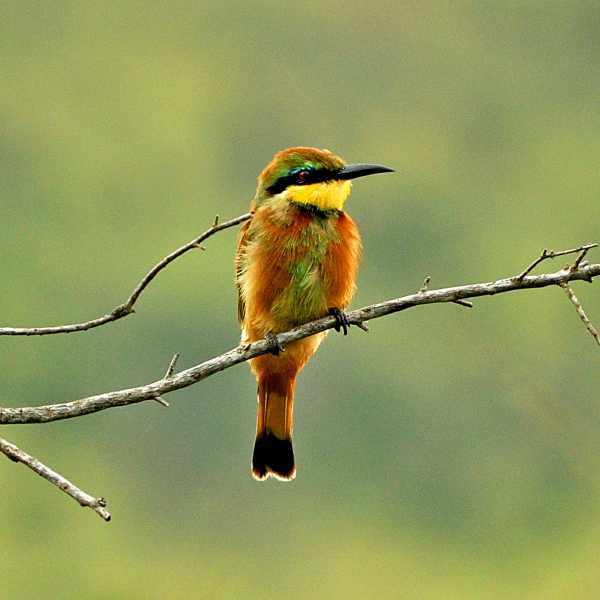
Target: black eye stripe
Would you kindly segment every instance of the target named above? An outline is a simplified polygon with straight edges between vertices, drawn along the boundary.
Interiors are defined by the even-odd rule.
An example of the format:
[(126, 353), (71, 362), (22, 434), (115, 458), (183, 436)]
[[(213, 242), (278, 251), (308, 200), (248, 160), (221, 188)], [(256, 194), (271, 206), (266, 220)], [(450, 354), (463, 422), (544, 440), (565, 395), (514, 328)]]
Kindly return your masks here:
[[(288, 187), (292, 185), (308, 185), (322, 182), (335, 180), (337, 172), (326, 169), (317, 169), (311, 170), (307, 169), (303, 169), (292, 174), (281, 177), (272, 185), (267, 190), (270, 194), (274, 195), (282, 192)], [(299, 179), (297, 175), (302, 174)]]

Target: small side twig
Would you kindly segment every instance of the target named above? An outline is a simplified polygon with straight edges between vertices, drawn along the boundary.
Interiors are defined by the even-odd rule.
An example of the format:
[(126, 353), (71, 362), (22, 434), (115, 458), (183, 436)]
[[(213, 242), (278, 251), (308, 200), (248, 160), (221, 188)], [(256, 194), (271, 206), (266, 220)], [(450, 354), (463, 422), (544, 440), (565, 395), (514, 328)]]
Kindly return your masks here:
[(107, 504), (105, 498), (96, 498), (85, 492), (68, 480), (13, 444), (0, 437), (0, 451), (14, 462), (23, 464), (48, 481), (60, 489), (69, 496), (78, 502), (81, 506), (90, 508), (103, 519), (107, 522), (111, 520), (111, 515), (106, 508)]
[(598, 243), (591, 243), (575, 248), (562, 251), (549, 251), (548, 249), (544, 249), (539, 257), (534, 261), (519, 275), (515, 277), (515, 281), (521, 281), (538, 265), (545, 260), (554, 258), (559, 256), (563, 256), (572, 254), (581, 253), (581, 254), (575, 262), (572, 268), (578, 269), (581, 261), (589, 250), (598, 246)]
[[(163, 381), (172, 378), (176, 364), (179, 358), (180, 354), (176, 352), (173, 356), (163, 377)], [(165, 407), (170, 407), (170, 403), (161, 396), (159, 395), (155, 395), (150, 398)]]
[(350, 320), (351, 324), (356, 326), (363, 331), (367, 333), (370, 331), (367, 323), (359, 320)]
[[(175, 370), (175, 366), (179, 357), (179, 352), (176, 352), (170, 362), (164, 375), (163, 376), (163, 380), (170, 379), (173, 377), (173, 373)], [(166, 408), (170, 408), (168, 407), (172, 404), (166, 400), (159, 394), (155, 396), (151, 396), (150, 399), (160, 404)]]
[(424, 278), (424, 280), (421, 286), (417, 291), (417, 293), (423, 293), (428, 291), (429, 289), (429, 284), (431, 281), (431, 277), (432, 276), (428, 275)]
[(172, 377), (177, 362), (180, 356), (180, 354), (179, 353), (175, 353), (172, 358), (167, 369), (163, 379), (167, 379), (171, 377)]
[[(431, 276), (427, 275), (425, 278), (421, 287), (417, 291), (417, 293), (425, 293), (429, 291), (429, 284), (431, 281)], [(473, 303), (469, 301), (461, 299), (456, 299), (451, 301), (453, 303), (469, 308), (473, 308)]]
[(152, 399), (163, 406), (163, 407), (168, 408), (170, 407), (170, 403), (159, 395), (155, 396), (153, 396)]
[(583, 265), (583, 260), (589, 251), (590, 250), (590, 246), (586, 247), (584, 247), (581, 252), (576, 259), (571, 268), (573, 270), (577, 270), (582, 263)]
[(600, 335), (598, 331), (591, 322), (584, 310), (582, 305), (570, 286), (566, 283), (561, 283), (560, 285), (575, 308), (578, 315), (588, 331), (600, 346)]
[(452, 302), (467, 308), (473, 308), (473, 306), (474, 306), (472, 302), (460, 299), (457, 299)]

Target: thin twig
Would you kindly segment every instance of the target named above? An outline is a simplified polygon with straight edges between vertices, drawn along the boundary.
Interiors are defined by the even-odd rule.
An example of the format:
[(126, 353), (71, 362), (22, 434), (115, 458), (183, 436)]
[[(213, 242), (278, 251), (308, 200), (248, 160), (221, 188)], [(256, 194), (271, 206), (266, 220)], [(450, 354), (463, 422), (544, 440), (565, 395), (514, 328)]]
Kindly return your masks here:
[(8, 457), (12, 461), (23, 464), (54, 485), (78, 502), (81, 506), (90, 508), (107, 522), (111, 520), (111, 515), (106, 508), (106, 500), (103, 498), (96, 498), (83, 491), (71, 482), (13, 444), (0, 437), (0, 451)]
[(172, 358), (169, 364), (166, 372), (163, 378), (166, 379), (170, 378), (173, 375), (176, 364), (180, 356), (180, 354), (179, 353), (175, 353)]
[(563, 289), (574, 306), (579, 317), (588, 331), (600, 346), (600, 335), (598, 331), (591, 322), (584, 310), (582, 305), (570, 286), (566, 283), (561, 283), (560, 285)]
[(576, 270), (579, 264), (585, 255), (589, 250), (598, 246), (598, 243), (591, 243), (575, 248), (562, 251), (549, 251), (545, 248), (539, 257), (534, 261), (519, 275), (514, 279), (521, 281), (539, 264), (545, 260), (554, 258), (559, 256), (563, 256), (582, 252), (582, 255), (577, 260), (574, 265)]
[(577, 270), (590, 249), (589, 245), (588, 247), (583, 248), (580, 254), (579, 254), (571, 268), (574, 270)]
[(79, 332), (98, 327), (110, 322), (116, 321), (133, 313), (135, 305), (142, 293), (159, 272), (176, 259), (191, 250), (196, 248), (205, 249), (200, 243), (218, 232), (235, 226), (251, 218), (252, 213), (246, 213), (235, 218), (220, 224), (217, 216), (211, 228), (198, 237), (177, 249), (165, 257), (150, 270), (139, 283), (125, 302), (106, 315), (85, 322), (59, 326), (22, 328), (16, 327), (0, 327), (0, 335), (23, 336), (46, 335)]
[[(72, 418), (119, 406), (124, 406), (145, 401), (194, 384), (216, 373), (272, 350), (272, 342), (260, 340), (249, 344), (242, 344), (227, 352), (197, 365), (149, 384), (137, 387), (104, 393), (71, 402), (51, 405), (16, 408), (0, 407), (0, 424), (15, 424), (40, 423)], [(517, 276), (486, 283), (479, 283), (415, 293), (368, 306), (346, 313), (351, 324), (362, 323), (417, 306), (428, 304), (454, 302), (467, 298), (491, 295), (513, 291), (546, 287), (581, 280), (589, 281), (600, 275), (600, 264), (589, 264), (574, 270), (569, 268), (553, 273), (525, 277), (521, 281)], [(276, 335), (278, 340), (283, 346), (337, 326), (337, 320), (331, 315)]]

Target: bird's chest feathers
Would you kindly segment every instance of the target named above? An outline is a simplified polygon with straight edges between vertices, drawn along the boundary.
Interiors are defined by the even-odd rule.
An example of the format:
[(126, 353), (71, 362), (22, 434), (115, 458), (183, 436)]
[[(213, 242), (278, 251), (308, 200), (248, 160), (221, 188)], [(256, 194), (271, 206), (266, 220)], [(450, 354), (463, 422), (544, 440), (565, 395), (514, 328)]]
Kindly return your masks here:
[(322, 309), (325, 299), (326, 292), (323, 272), (330, 244), (339, 242), (336, 230), (331, 222), (327, 219), (316, 218), (291, 232), (287, 239), (285, 255), (281, 267), (286, 270), (289, 277), (289, 282), (274, 305), (274, 309), (283, 311), (292, 310), (301, 318), (311, 316)]
[(249, 251), (262, 259), (264, 283), (271, 298), (271, 313), (285, 322), (298, 323), (326, 314), (328, 289), (326, 278), (327, 261), (331, 244), (340, 244), (340, 239), (335, 217), (325, 218), (299, 211), (291, 216), (287, 215), (269, 219), (269, 223), (253, 241)]

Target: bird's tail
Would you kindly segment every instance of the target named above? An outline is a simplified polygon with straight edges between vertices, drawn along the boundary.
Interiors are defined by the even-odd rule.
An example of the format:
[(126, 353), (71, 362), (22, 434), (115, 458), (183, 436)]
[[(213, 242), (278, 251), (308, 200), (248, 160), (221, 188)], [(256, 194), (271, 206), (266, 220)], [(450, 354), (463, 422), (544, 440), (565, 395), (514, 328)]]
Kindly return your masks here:
[(285, 373), (271, 373), (258, 376), (258, 409), (256, 438), (252, 460), (252, 474), (258, 480), (263, 480), (271, 476), (281, 480), (288, 481), (295, 478), (296, 470), (292, 445), (292, 430), (295, 377)]

